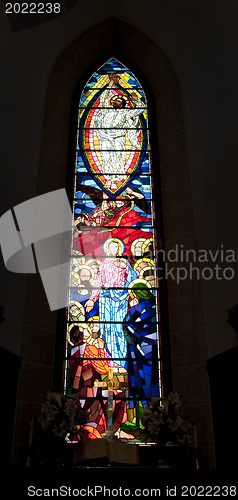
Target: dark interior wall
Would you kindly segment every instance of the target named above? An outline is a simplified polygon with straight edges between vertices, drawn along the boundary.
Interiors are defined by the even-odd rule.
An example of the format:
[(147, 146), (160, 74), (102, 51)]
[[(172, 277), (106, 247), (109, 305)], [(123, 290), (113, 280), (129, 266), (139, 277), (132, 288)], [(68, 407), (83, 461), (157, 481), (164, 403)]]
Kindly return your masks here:
[(2, 382), (2, 390), (3, 400), (2, 409), (0, 413), (0, 425), (2, 430), (1, 447), (1, 471), (7, 471), (11, 463), (12, 448), (14, 429), (15, 415), (18, 381), (18, 377), (21, 364), (20, 357), (0, 347), (0, 378)]
[[(161, 47), (173, 65), (179, 85), (185, 137), (191, 184), (193, 213), (190, 219), (191, 198), (187, 198), (186, 185), (176, 183), (181, 173), (181, 161), (172, 148), (168, 162), (169, 168), (162, 173), (164, 184), (174, 181), (174, 190), (164, 190), (164, 222), (168, 246), (181, 241), (180, 220), (187, 228), (187, 246), (191, 247), (195, 244), (189, 228), (196, 226), (196, 243), (201, 248), (211, 248), (215, 251), (222, 243), (225, 248), (238, 249), (238, 237), (236, 229), (237, 209), (237, 94), (238, 73), (237, 58), (238, 50), (237, 35), (238, 3), (232, 0), (225, 3), (216, 0), (180, 1), (149, 0), (146, 4), (141, 0), (136, 3), (123, 0), (119, 3), (106, 0), (102, 3), (93, 0), (82, 8), (81, 2), (74, 2), (73, 8), (58, 18), (24, 30), (19, 27), (14, 31), (8, 17), (1, 12), (1, 134), (1, 214), (40, 191), (45, 192), (65, 185), (66, 145), (57, 147), (62, 159), (59, 169), (52, 165), (53, 157), (46, 158), (41, 146), (45, 107), (50, 100), (49, 92), (57, 108), (59, 104), (56, 94), (47, 87), (53, 66), (68, 45), (91, 27), (113, 16), (127, 23), (131, 30), (125, 39), (119, 31), (118, 45), (122, 40), (123, 51), (129, 54), (136, 40), (131, 32), (136, 28), (150, 38), (157, 47)], [(207, 401), (200, 392), (200, 387), (206, 380), (204, 360), (236, 345), (236, 335), (226, 323), (226, 311), (237, 302), (237, 276), (233, 281), (202, 280), (203, 308), (201, 302), (200, 285), (190, 283), (182, 288), (170, 283), (170, 314), (173, 325), (171, 329), (176, 387), (185, 392), (185, 399), (194, 389), (194, 399), (199, 406), (201, 426), (201, 442), (212, 434), (206, 420)], [(51, 315), (43, 312), (48, 307), (42, 285), (37, 276), (28, 276), (8, 272), (0, 258), (1, 273), (0, 290), (0, 303), (6, 307), (6, 321), (1, 325), (0, 346), (20, 356), (28, 363), (21, 371), (21, 380), (26, 378), (26, 387), (19, 392), (19, 411), (16, 432), (24, 429), (24, 440), (28, 436), (29, 416), (38, 411), (39, 405), (51, 383), (56, 319)], [(75, 47), (76, 80), (90, 62), (104, 50), (100, 43), (112, 43), (105, 32), (95, 36), (84, 50)], [(150, 80), (155, 96), (159, 96), (164, 74), (155, 72), (162, 60), (156, 55), (152, 58), (149, 51), (145, 57), (140, 58), (141, 45), (136, 45), (137, 55), (130, 55)], [(65, 124), (61, 129), (65, 138), (70, 108), (68, 96), (74, 87), (72, 81), (67, 90)], [(40, 153), (42, 162), (47, 160), (47, 170), (42, 177), (40, 188), (37, 180)], [(64, 78), (59, 70), (60, 85), (64, 86)], [(67, 60), (61, 70), (68, 72)], [(187, 377), (190, 364), (193, 377)], [(174, 148), (179, 137), (175, 133)], [(173, 226), (173, 235), (166, 229)], [(204, 323), (208, 342), (207, 352)], [(29, 306), (24, 314), (25, 301)], [(158, 107), (158, 121), (162, 115)], [(48, 135), (48, 141), (52, 141), (52, 136)], [(233, 266), (237, 272), (237, 263)], [(200, 373), (200, 361), (203, 368)]]
[(216, 463), (218, 471), (224, 471), (237, 473), (237, 458), (238, 434), (236, 422), (237, 418), (237, 404), (236, 399), (237, 389), (238, 353), (238, 348), (237, 346), (225, 352), (208, 360), (207, 365), (209, 376), (214, 434), (216, 457)]
[[(152, 40), (133, 27), (113, 18), (95, 26), (74, 40), (56, 61), (49, 80), (46, 96), (36, 194), (41, 194), (64, 186), (66, 181), (66, 169), (68, 154), (68, 139), (72, 94), (79, 79), (96, 60), (106, 56), (109, 52), (121, 54), (145, 75), (154, 97), (158, 139), (165, 247), (168, 251), (175, 242), (182, 242), (185, 246), (197, 248), (197, 237), (195, 223), (180, 90), (175, 73), (167, 57)], [(179, 287), (171, 280), (168, 284), (168, 293), (173, 379), (174, 390), (179, 392), (185, 402), (187, 412), (195, 417), (199, 424), (199, 444), (204, 448), (204, 463), (214, 467), (214, 457), (208, 384), (206, 369), (207, 345), (201, 285), (200, 281), (184, 281)], [(25, 428), (25, 436), (31, 415), (36, 413), (47, 392), (51, 388), (55, 340), (57, 314), (49, 310), (43, 287), (37, 275), (28, 278), (24, 313), (21, 345), (22, 367), (19, 384), (14, 453), (14, 460), (21, 460), (22, 441)], [(154, 163), (153, 169), (159, 171), (159, 164)]]
[[(53, 66), (66, 47), (81, 34), (98, 23), (113, 16), (140, 30), (162, 49), (171, 62), (176, 73), (180, 87), (195, 218), (199, 248), (206, 248), (215, 251), (223, 244), (225, 248), (238, 249), (238, 238), (236, 230), (237, 198), (236, 192), (237, 180), (237, 88), (238, 77), (237, 56), (238, 51), (237, 34), (238, 4), (234, 1), (201, 0), (197, 1), (178, 0), (149, 0), (146, 4), (141, 0), (135, 4), (126, 0), (118, 2), (91, 0), (90, 4), (82, 6), (82, 2), (66, 0), (63, 14), (46, 20), (43, 16), (38, 24), (36, 19), (27, 25), (26, 15), (22, 24), (19, 15), (12, 17), (5, 15), (3, 5), (0, 13), (1, 19), (1, 129), (2, 133), (1, 150), (1, 182), (0, 187), (1, 213), (35, 195), (47, 85)], [(209, 358), (236, 345), (236, 337), (226, 323), (226, 311), (237, 302), (237, 262), (232, 265), (236, 273), (236, 278), (231, 280), (202, 280)], [(2, 327), (0, 345), (19, 355), (26, 282), (26, 275), (7, 272), (0, 258), (1, 277), (0, 288), (0, 303), (5, 306), (7, 319)], [(156, 63), (148, 56), (149, 65), (146, 70), (148, 74)], [(12, 298), (14, 290), (14, 316), (12, 312)], [(84, 61), (87, 51), (79, 56)], [(153, 86), (159, 88), (159, 80)], [(176, 168), (173, 176), (176, 183)]]

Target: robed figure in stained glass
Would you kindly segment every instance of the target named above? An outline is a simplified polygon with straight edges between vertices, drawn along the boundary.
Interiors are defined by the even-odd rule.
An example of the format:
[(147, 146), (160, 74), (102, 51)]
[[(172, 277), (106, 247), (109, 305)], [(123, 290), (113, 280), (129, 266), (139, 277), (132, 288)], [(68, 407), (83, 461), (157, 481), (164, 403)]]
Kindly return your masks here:
[(134, 397), (138, 396), (143, 404), (151, 397), (159, 397), (159, 387), (157, 373), (157, 365), (156, 355), (157, 343), (156, 320), (156, 303), (154, 295), (152, 294), (150, 285), (146, 280), (138, 278), (132, 281), (130, 285), (130, 297), (129, 310), (123, 322), (123, 329), (128, 345), (128, 350), (127, 354), (128, 358), (127, 367), (129, 375), (130, 387), (130, 392)]
[[(69, 363), (68, 384), (68, 392), (78, 393), (81, 406), (85, 411), (90, 410), (88, 421), (84, 428), (87, 432), (90, 439), (101, 438), (101, 434), (105, 433), (107, 426), (107, 399), (102, 393), (101, 389), (97, 389), (96, 382), (100, 381), (100, 376), (108, 377), (110, 362), (109, 356), (105, 355), (104, 342), (100, 337), (96, 342), (92, 338), (92, 331), (88, 323), (79, 323), (77, 324), (72, 324), (69, 329), (69, 344), (71, 344), (69, 351), (70, 359)], [(121, 399), (119, 394), (115, 390), (114, 418), (113, 427), (114, 431), (117, 431), (123, 419), (126, 420), (125, 401)], [(124, 377), (120, 374), (123, 379)]]
[[(92, 212), (82, 212), (80, 216), (75, 218), (75, 224), (78, 229), (74, 243), (74, 249), (77, 250), (83, 248), (85, 253), (89, 253), (94, 249), (100, 248), (104, 241), (106, 231), (110, 231), (110, 236), (122, 239), (125, 245), (125, 251), (127, 255), (131, 253), (130, 251), (131, 245), (136, 239), (143, 237), (147, 239), (152, 237), (153, 233), (151, 228), (150, 207), (143, 194), (138, 188), (131, 189), (128, 186), (122, 195), (118, 195), (115, 199), (110, 198), (105, 192), (102, 194), (99, 189), (88, 186), (80, 186), (77, 182), (77, 189), (91, 197), (98, 205)], [(103, 230), (96, 229), (97, 226), (107, 228)], [(84, 229), (85, 226), (91, 227), (90, 231)]]
[(142, 112), (144, 105), (138, 98), (136, 94), (132, 93), (130, 97), (134, 104), (133, 108), (127, 107), (127, 100), (125, 96), (117, 93), (113, 94), (112, 90), (119, 81), (119, 76), (115, 74), (109, 74), (109, 84), (107, 89), (102, 92), (100, 99), (100, 110), (97, 116), (96, 123), (97, 133), (100, 143), (100, 148), (102, 159), (104, 176), (107, 181), (106, 186), (112, 190), (117, 188), (117, 183), (125, 179), (126, 151), (126, 132), (132, 147), (139, 149), (140, 145), (138, 138), (140, 131), (137, 127), (138, 125), (138, 117)]
[(127, 343), (124, 334), (122, 324), (127, 312), (129, 295), (128, 290), (128, 286), (133, 279), (137, 277), (136, 273), (125, 259), (119, 258), (122, 254), (124, 250), (124, 245), (122, 241), (117, 238), (110, 238), (105, 241), (103, 247), (107, 258), (100, 264), (95, 287), (90, 298), (85, 304), (86, 312), (89, 312), (94, 307), (94, 303), (99, 299), (99, 317), (101, 324), (101, 332), (102, 336), (105, 340), (108, 351), (112, 358), (119, 358), (118, 363), (122, 366), (126, 365), (125, 357), (127, 353)]

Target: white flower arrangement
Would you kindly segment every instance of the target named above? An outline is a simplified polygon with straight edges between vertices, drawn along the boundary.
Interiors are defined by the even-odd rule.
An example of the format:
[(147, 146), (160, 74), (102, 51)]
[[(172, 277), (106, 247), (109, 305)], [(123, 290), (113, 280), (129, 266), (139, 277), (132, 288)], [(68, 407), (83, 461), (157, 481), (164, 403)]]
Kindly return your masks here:
[(182, 417), (180, 413), (183, 404), (178, 393), (171, 392), (167, 397), (151, 398), (144, 410), (143, 414), (141, 417), (141, 421), (144, 427), (142, 434), (142, 440), (147, 441), (158, 443), (158, 446), (173, 445), (178, 445), (189, 446), (193, 445), (194, 435), (194, 427), (190, 418)]
[(52, 392), (48, 392), (47, 401), (42, 405), (40, 418), (38, 422), (42, 430), (49, 435), (60, 438), (67, 438), (71, 437), (76, 439), (87, 436), (87, 432), (84, 428), (84, 426), (87, 422), (89, 414), (82, 410), (80, 403), (78, 399), (78, 394), (70, 395), (65, 395), (61, 393)]

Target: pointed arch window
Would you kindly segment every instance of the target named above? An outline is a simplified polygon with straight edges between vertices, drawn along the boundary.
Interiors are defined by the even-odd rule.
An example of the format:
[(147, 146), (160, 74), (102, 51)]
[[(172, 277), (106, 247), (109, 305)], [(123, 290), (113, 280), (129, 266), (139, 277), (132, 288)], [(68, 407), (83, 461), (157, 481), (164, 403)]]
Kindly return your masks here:
[(142, 427), (141, 415), (149, 397), (161, 395), (160, 320), (160, 300), (155, 259), (157, 235), (155, 230), (151, 147), (146, 94), (132, 72), (116, 59), (110, 59), (91, 76), (83, 88), (78, 105), (73, 209), (77, 230), (72, 233), (72, 260), (70, 278), (64, 372), (64, 391), (69, 394), (77, 392), (83, 409), (90, 410), (90, 419), (85, 427), (91, 438), (99, 438), (112, 431), (120, 438), (139, 438)]

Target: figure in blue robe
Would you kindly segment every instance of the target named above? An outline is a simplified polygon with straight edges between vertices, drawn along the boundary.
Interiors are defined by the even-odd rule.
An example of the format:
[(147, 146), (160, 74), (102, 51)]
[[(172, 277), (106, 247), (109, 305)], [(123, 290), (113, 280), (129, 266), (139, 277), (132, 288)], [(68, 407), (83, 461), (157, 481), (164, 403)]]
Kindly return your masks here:
[[(143, 407), (151, 397), (159, 397), (158, 362), (156, 316), (156, 303), (155, 298), (145, 283), (140, 283), (133, 286), (131, 291), (135, 299), (134, 304), (129, 310), (123, 322), (123, 327), (128, 346), (128, 362), (129, 392), (129, 397), (141, 400)], [(134, 403), (131, 399), (130, 408), (134, 407)]]

